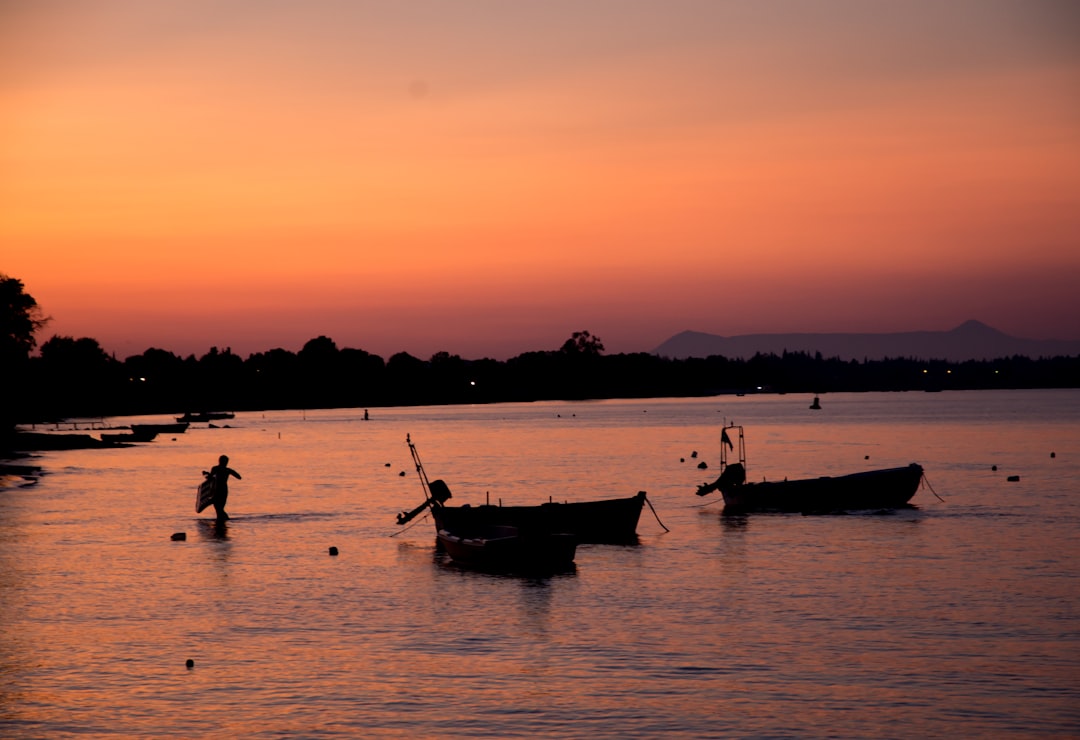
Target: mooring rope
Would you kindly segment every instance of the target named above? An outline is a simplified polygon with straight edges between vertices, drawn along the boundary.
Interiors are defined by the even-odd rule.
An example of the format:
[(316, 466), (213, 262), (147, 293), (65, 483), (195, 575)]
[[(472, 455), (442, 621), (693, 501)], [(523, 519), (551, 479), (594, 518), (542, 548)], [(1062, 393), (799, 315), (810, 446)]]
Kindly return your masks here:
[(931, 491), (938, 500), (944, 503), (944, 499), (935, 491), (933, 487), (930, 483), (925, 473), (923, 473), (922, 477), (922, 481)]
[(664, 530), (666, 532), (670, 532), (669, 528), (666, 527), (660, 519), (653, 506), (647, 496), (645, 496), (645, 501), (649, 506), (657, 521)]

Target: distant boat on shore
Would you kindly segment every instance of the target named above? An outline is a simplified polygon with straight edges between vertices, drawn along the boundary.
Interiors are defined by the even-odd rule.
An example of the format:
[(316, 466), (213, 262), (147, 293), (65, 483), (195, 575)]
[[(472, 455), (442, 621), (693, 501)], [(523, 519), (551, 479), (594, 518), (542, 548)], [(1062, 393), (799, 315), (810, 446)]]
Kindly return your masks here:
[(152, 424), (131, 424), (130, 427), (133, 434), (140, 435), (171, 434), (177, 434), (184, 433), (190, 424), (186, 422), (178, 422), (176, 423)]
[(206, 412), (192, 413), (188, 412), (180, 417), (175, 417), (177, 423), (201, 423), (222, 420), (230, 420), (234, 418), (235, 414), (231, 412)]

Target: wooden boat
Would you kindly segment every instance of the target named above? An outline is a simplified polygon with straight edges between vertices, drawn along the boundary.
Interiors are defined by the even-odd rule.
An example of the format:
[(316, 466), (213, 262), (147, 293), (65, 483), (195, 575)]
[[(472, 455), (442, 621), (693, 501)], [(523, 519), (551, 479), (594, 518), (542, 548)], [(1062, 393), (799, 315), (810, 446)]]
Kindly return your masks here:
[[(865, 471), (841, 476), (825, 476), (811, 479), (747, 482), (744, 432), (742, 426), (730, 425), (722, 429), (720, 474), (716, 481), (698, 487), (697, 494), (702, 496), (719, 490), (723, 497), (726, 513), (766, 511), (787, 512), (825, 512), (872, 509), (891, 509), (906, 506), (918, 489), (923, 479), (923, 468), (915, 463), (905, 466)], [(729, 433), (737, 431), (738, 443), (738, 462), (729, 462), (726, 454), (736, 448)]]
[(577, 540), (573, 535), (560, 533), (530, 532), (507, 526), (492, 526), (479, 531), (455, 533), (441, 528), (437, 533), (437, 541), (453, 561), (462, 565), (488, 570), (513, 572), (554, 572), (569, 568), (573, 563), (576, 552)]
[(177, 434), (185, 432), (189, 425), (186, 421), (176, 423), (152, 424), (131, 424), (130, 426), (133, 434), (140, 435), (165, 434)]
[(149, 442), (156, 438), (157, 433), (152, 431), (139, 431), (141, 432), (113, 433), (101, 433), (100, 437), (103, 441), (113, 443), (136, 443)]
[(192, 413), (188, 412), (180, 417), (175, 417), (177, 423), (199, 423), (222, 420), (230, 420), (235, 418), (235, 414), (230, 412), (206, 412)]
[(404, 525), (426, 510), (431, 509), (437, 531), (444, 530), (453, 533), (467, 533), (499, 526), (515, 527), (522, 530), (573, 535), (578, 543), (634, 544), (637, 540), (636, 528), (646, 497), (644, 490), (631, 497), (583, 502), (562, 503), (550, 501), (536, 505), (506, 506), (489, 504), (477, 505), (447, 506), (446, 501), (452, 497), (449, 487), (442, 479), (428, 480), (415, 446), (407, 435), (407, 440), (425, 495), (425, 501), (414, 509), (397, 515), (397, 524)]

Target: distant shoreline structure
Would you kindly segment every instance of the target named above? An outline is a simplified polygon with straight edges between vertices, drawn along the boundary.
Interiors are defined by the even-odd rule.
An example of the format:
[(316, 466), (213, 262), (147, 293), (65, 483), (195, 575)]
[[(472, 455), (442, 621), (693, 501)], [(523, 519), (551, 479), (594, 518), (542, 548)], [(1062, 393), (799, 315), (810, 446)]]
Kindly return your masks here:
[(1034, 359), (1058, 356), (1072, 356), (1080, 354), (1080, 341), (1064, 340), (1035, 340), (1013, 337), (975, 320), (970, 320), (949, 331), (919, 331), (892, 333), (801, 333), (740, 335), (728, 337), (695, 331), (684, 331), (670, 338), (653, 350), (652, 354), (671, 359), (705, 358), (711, 356), (722, 356), (732, 359), (748, 359), (757, 354), (781, 355), (785, 352), (799, 352), (844, 360), (880, 360), (888, 358), (907, 358), (961, 362), (972, 360), (989, 360), (1017, 356)]

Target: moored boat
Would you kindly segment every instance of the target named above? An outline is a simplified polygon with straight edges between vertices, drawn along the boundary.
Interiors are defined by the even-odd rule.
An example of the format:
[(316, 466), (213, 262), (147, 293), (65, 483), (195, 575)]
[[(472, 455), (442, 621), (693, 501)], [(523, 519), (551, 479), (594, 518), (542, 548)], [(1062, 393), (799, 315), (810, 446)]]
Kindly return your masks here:
[(222, 420), (230, 420), (235, 418), (235, 414), (231, 412), (206, 412), (192, 413), (188, 412), (180, 417), (175, 417), (177, 423), (198, 423)]
[(515, 527), (520, 530), (573, 535), (578, 543), (632, 544), (637, 541), (636, 529), (647, 494), (643, 490), (631, 497), (581, 502), (556, 502), (552, 500), (542, 504), (505, 506), (486, 503), (481, 505), (447, 506), (446, 501), (452, 497), (449, 487), (441, 478), (429, 481), (413, 442), (406, 437), (425, 495), (425, 501), (410, 512), (401, 512), (397, 518), (398, 525), (404, 525), (429, 508), (435, 521), (436, 530), (446, 530), (453, 533), (467, 533), (497, 526)]
[[(767, 511), (782, 512), (824, 512), (898, 508), (908, 505), (923, 480), (923, 467), (915, 462), (905, 466), (865, 471), (839, 476), (826, 476), (806, 479), (747, 482), (744, 432), (742, 426), (730, 425), (722, 429), (720, 475), (714, 482), (699, 486), (696, 495), (703, 496), (718, 490), (722, 493), (726, 513)], [(738, 461), (728, 462), (727, 453), (735, 447), (728, 432), (736, 432), (738, 440)]]
[(189, 425), (186, 421), (176, 423), (152, 424), (131, 424), (130, 427), (133, 434), (144, 436), (149, 436), (159, 434), (177, 434), (185, 432)]
[(100, 433), (101, 441), (113, 443), (132, 443), (151, 442), (158, 434), (152, 431), (139, 431), (141, 432), (113, 433)]

